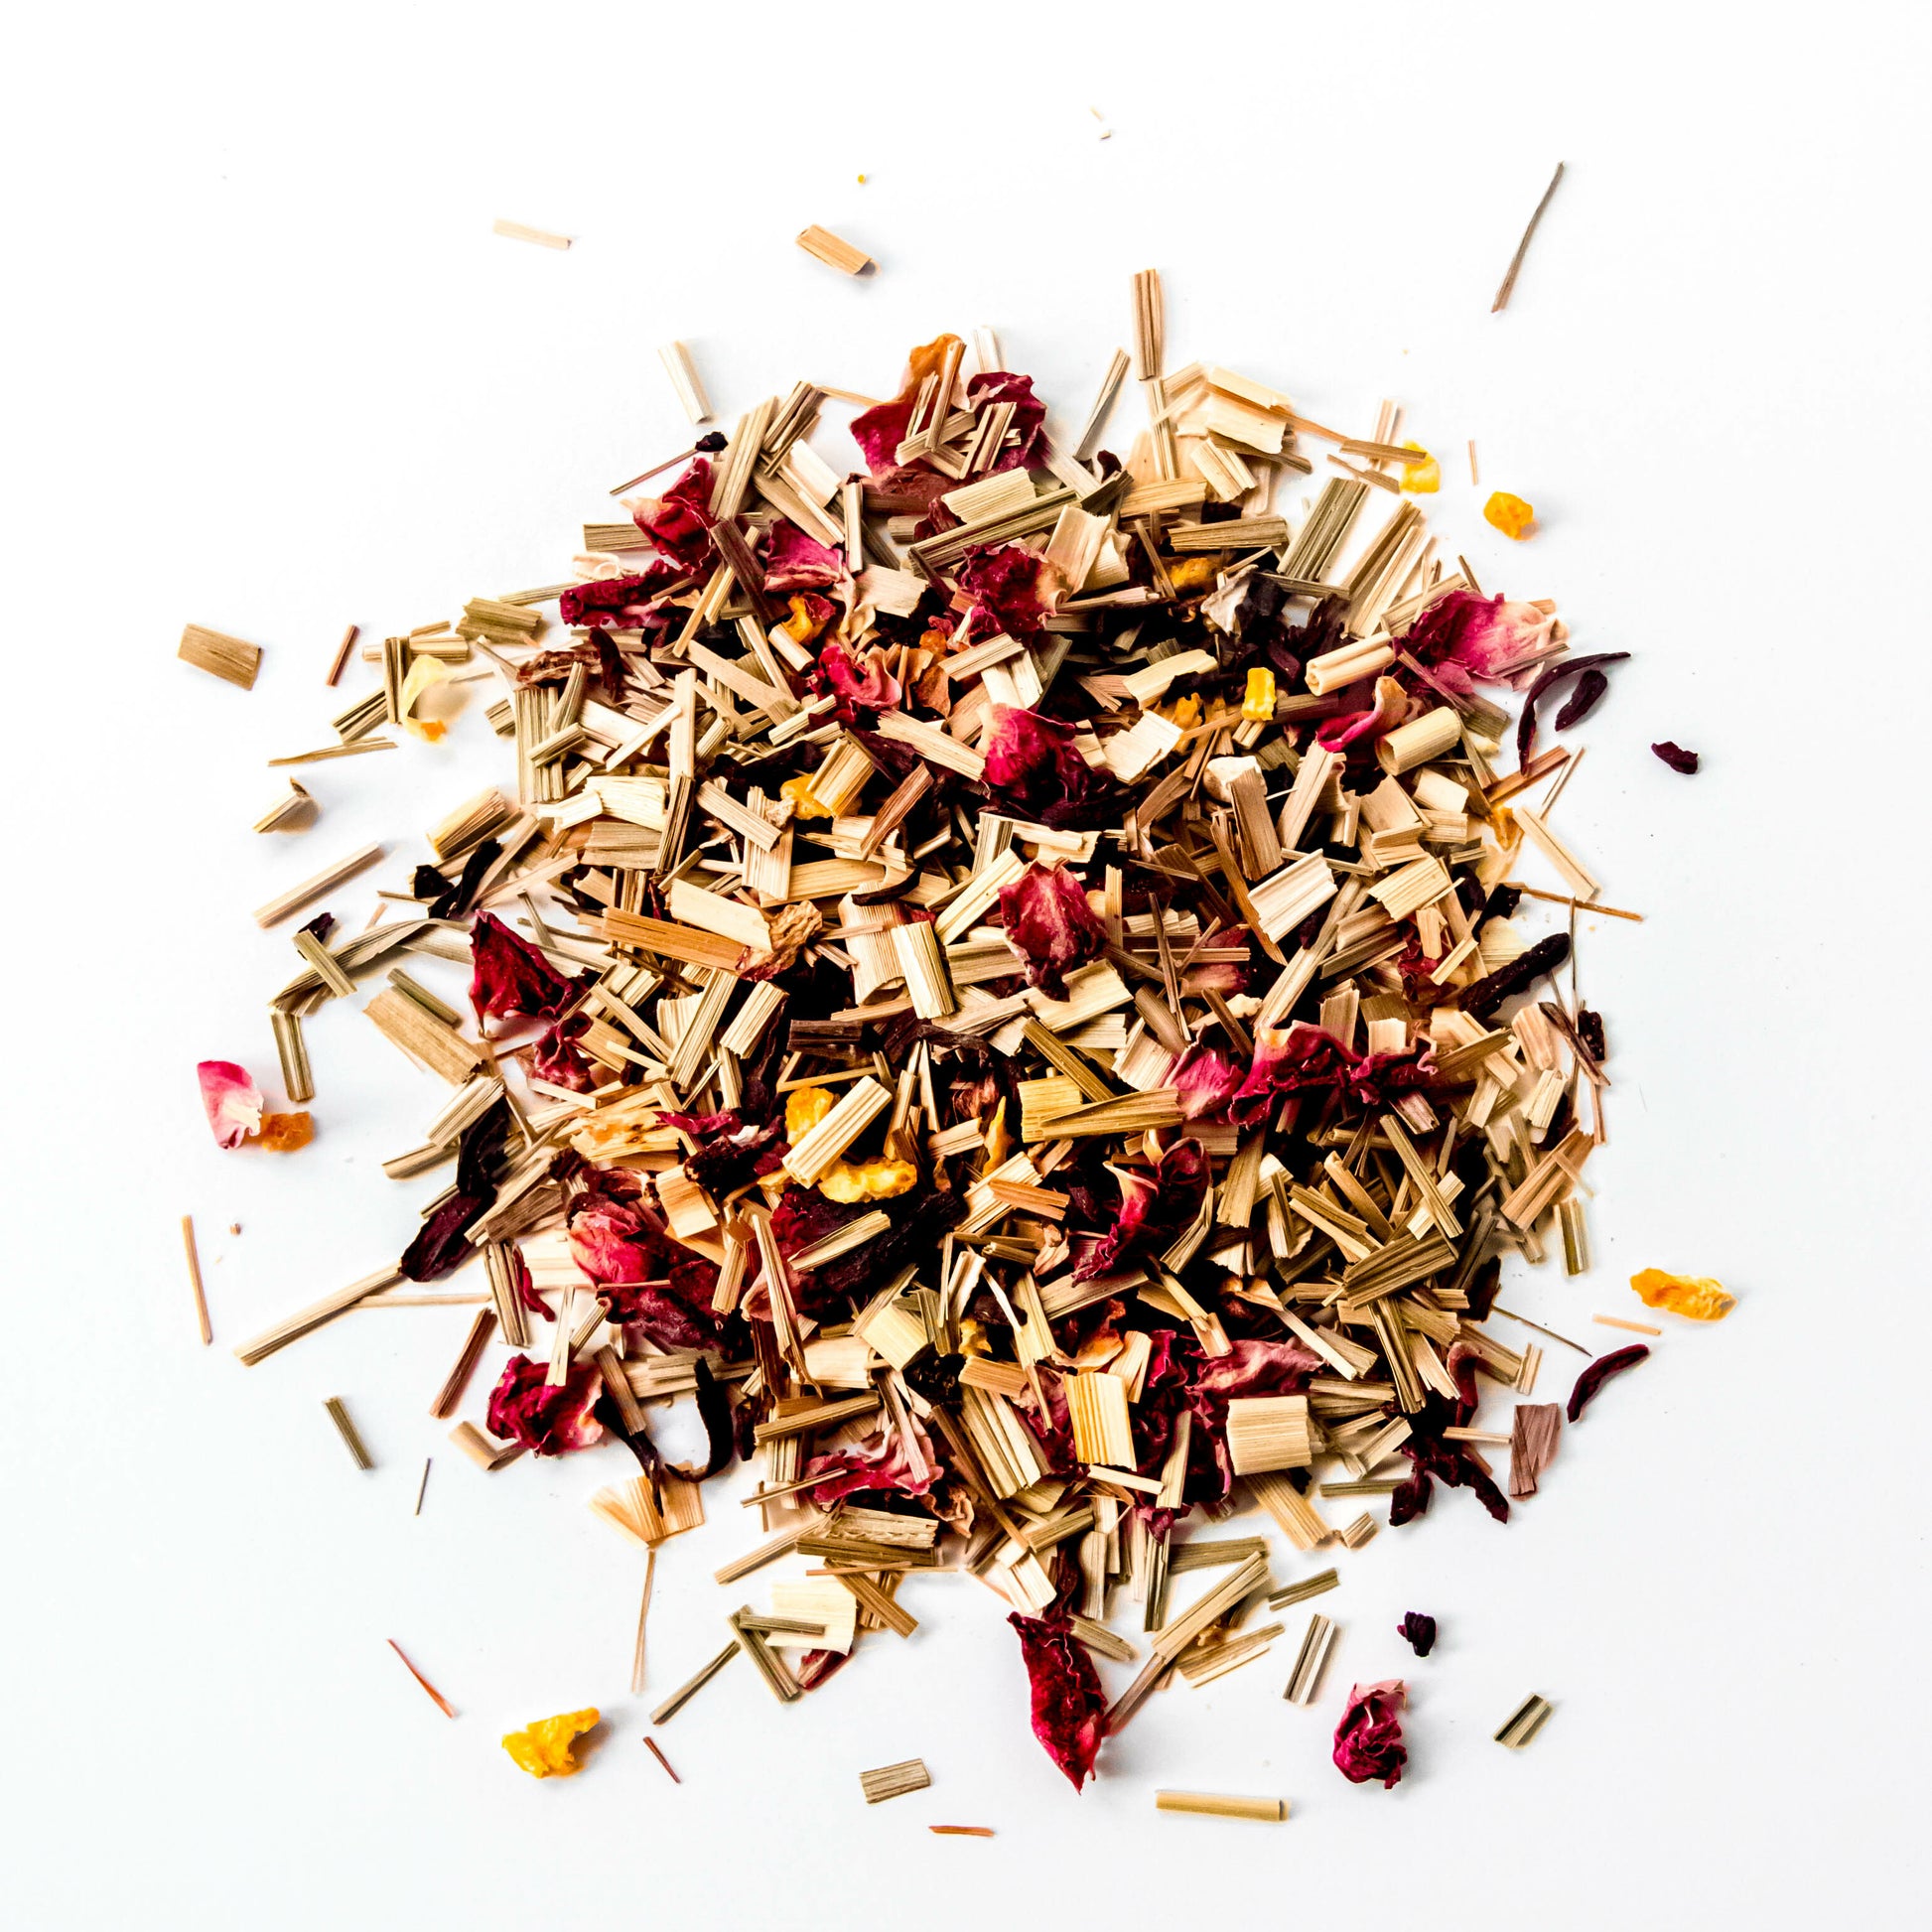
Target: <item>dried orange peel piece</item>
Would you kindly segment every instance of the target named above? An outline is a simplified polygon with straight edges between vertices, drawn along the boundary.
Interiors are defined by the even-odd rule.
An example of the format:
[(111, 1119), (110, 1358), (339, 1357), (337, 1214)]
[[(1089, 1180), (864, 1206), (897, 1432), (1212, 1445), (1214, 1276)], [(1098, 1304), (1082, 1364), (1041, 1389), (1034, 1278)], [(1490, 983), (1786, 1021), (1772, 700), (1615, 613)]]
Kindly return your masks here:
[(1242, 718), (1256, 722), (1268, 722), (1273, 720), (1276, 701), (1276, 682), (1273, 670), (1258, 666), (1249, 669), (1241, 710)]
[(810, 776), (800, 775), (785, 780), (780, 787), (781, 796), (793, 802), (793, 817), (800, 820), (831, 819), (836, 815), (815, 797), (810, 788)]
[(1536, 527), (1535, 514), (1532, 504), (1509, 492), (1498, 491), (1491, 494), (1483, 508), (1483, 519), (1511, 541), (1522, 541), (1534, 534)]
[(1723, 1319), (1735, 1306), (1735, 1300), (1716, 1279), (1679, 1276), (1657, 1269), (1647, 1269), (1630, 1278), (1631, 1287), (1648, 1308), (1665, 1310), (1698, 1320), (1707, 1321)]
[(573, 1775), (581, 1768), (570, 1747), (576, 1737), (593, 1729), (601, 1720), (601, 1712), (593, 1708), (534, 1722), (524, 1729), (504, 1735), (500, 1743), (519, 1768), (537, 1778)]
[(794, 1145), (828, 1116), (836, 1103), (833, 1094), (825, 1088), (807, 1086), (795, 1089), (786, 1097), (785, 1122), (786, 1140)]
[(1403, 464), (1403, 472), (1400, 488), (1411, 493), (1436, 493), (1440, 490), (1441, 477), (1439, 462), (1418, 444), (1408, 440), (1402, 447), (1418, 452), (1416, 461)]
[(863, 1165), (839, 1161), (818, 1183), (818, 1191), (828, 1199), (843, 1204), (892, 1198), (909, 1191), (918, 1181), (918, 1169), (909, 1161), (883, 1158)]
[(294, 1152), (310, 1144), (314, 1136), (312, 1115), (306, 1111), (286, 1113), (266, 1113), (262, 1119), (258, 1145), (269, 1152)]

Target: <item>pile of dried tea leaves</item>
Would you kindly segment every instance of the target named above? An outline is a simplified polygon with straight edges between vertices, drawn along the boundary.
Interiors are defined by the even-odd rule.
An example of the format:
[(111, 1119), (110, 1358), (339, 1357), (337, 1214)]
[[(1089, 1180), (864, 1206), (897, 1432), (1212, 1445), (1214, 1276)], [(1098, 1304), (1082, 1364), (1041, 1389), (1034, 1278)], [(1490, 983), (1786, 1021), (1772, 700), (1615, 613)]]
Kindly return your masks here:
[[(934, 1573), (977, 1579), (1010, 1610), (1032, 1682), (1035, 1731), (1077, 1788), (1109, 1735), (1170, 1673), (1198, 1685), (1259, 1658), (1334, 1569), (1279, 1580), (1266, 1535), (1209, 1532), (1253, 1502), (1296, 1554), (1348, 1550), (1429, 1510), (1439, 1484), (1499, 1523), (1549, 1468), (1563, 1424), (1557, 1403), (1531, 1404), (1541, 1349), (1490, 1325), (1503, 1255), (1588, 1265), (1580, 1175), (1604, 1135), (1605, 1027), (1559, 979), (1598, 886), (1550, 821), (1577, 753), (1535, 742), (1582, 722), (1617, 653), (1577, 658), (1552, 606), (1489, 595), (1432, 539), (1420, 499), (1441, 475), (1387, 406), (1364, 437), (1323, 429), (1270, 384), (1211, 363), (1166, 370), (1159, 280), (1136, 278), (1133, 333), (1078, 431), (1049, 443), (1043, 403), (986, 334), (915, 348), (897, 396), (882, 403), (801, 383), (632, 483), (621, 520), (588, 524), (572, 581), (488, 599), (370, 652), (382, 674), (310, 760), (391, 746), (383, 726), (434, 736), (438, 683), (487, 678), (515, 776), (451, 810), (360, 933), (313, 920), (271, 1014), (289, 1100), (313, 1095), (305, 1021), (383, 974), (366, 1017), (450, 1093), (390, 1178), (430, 1177), (419, 1233), (399, 1258), (237, 1350), (250, 1363), (342, 1312), (473, 1269), (489, 1292), (433, 1413), (455, 1416), (480, 1359), (498, 1346), (455, 1439), (483, 1469), (618, 1445), (637, 1462), (592, 1498), (600, 1517), (650, 1550), (705, 1519), (704, 1481), (748, 1461), (763, 1538), (717, 1580), (769, 1587), (658, 1723), (741, 1653), (786, 1703), (825, 1684), (872, 1632), (908, 1637)], [(1400, 1775), (1400, 1682), (1356, 1688), (1335, 1750), (1349, 1777)], [(211, 1062), (210, 1111), (228, 1145), (247, 1139), (262, 1104), (242, 1068)], [(396, 962), (413, 951), (470, 963), (472, 1014), (447, 1005)], [(386, 854), (365, 847), (259, 911), (289, 920)], [(1102, 445), (1130, 367), (1148, 408), (1123, 462)], [(827, 400), (853, 405), (859, 468), (813, 447)], [(1312, 1701), (1334, 1625), (1312, 1618), (1289, 1695)], [(197, 629), (190, 661), (254, 672), (247, 646)], [(674, 1462), (653, 1438), (682, 1403), (703, 1451)], [(664, 359), (697, 420), (707, 406), (686, 352)], [(1564, 891), (1513, 884), (1528, 843)], [(1139, 1669), (1108, 1700), (1094, 1657)], [(1176, 1808), (1275, 1804), (1165, 1793)], [(867, 1774), (890, 1797), (919, 1765)]]

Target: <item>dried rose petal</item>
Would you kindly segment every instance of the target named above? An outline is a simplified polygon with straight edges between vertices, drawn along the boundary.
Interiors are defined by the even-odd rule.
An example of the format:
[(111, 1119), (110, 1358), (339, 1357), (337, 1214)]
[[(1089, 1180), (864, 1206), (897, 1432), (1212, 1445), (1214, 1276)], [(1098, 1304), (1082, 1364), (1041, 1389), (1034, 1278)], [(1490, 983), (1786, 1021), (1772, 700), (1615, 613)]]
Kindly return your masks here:
[(1030, 1683), (1034, 1733), (1078, 1792), (1092, 1772), (1095, 1757), (1105, 1732), (1106, 1702), (1091, 1657), (1065, 1623), (1013, 1614), (1007, 1619), (1019, 1634)]
[(1398, 1717), (1406, 1701), (1406, 1685), (1399, 1679), (1353, 1687), (1334, 1735), (1332, 1761), (1353, 1784), (1380, 1780), (1386, 1789), (1392, 1787), (1401, 1779), (1407, 1757)]
[(821, 544), (782, 516), (774, 521), (763, 544), (764, 590), (774, 595), (823, 588), (837, 583), (847, 569), (844, 553)]
[(234, 1062), (200, 1061), (197, 1071), (207, 1116), (218, 1147), (231, 1151), (260, 1130), (263, 1097), (246, 1070)]
[(630, 505), (635, 523), (682, 573), (689, 574), (706, 566), (711, 551), (709, 501), (712, 469), (708, 459), (698, 456), (663, 497), (635, 499)]

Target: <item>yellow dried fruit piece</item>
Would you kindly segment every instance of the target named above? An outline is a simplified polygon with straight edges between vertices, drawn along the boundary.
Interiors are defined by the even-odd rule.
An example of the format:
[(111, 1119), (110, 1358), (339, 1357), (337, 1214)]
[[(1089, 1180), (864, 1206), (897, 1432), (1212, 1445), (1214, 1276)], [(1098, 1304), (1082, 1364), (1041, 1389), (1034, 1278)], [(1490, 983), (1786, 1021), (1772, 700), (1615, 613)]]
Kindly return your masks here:
[(1187, 591), (1210, 585), (1225, 559), (1218, 553), (1168, 562), (1168, 575), (1175, 591)]
[(1435, 493), (1440, 490), (1441, 478), (1440, 467), (1434, 456), (1412, 441), (1406, 441), (1402, 447), (1418, 451), (1418, 461), (1404, 464), (1401, 489), (1411, 493)]
[(518, 1767), (536, 1778), (573, 1775), (581, 1768), (570, 1749), (573, 1738), (594, 1728), (602, 1719), (598, 1709), (588, 1709), (535, 1722), (524, 1729), (504, 1735), (500, 1743)]
[(1630, 1278), (1630, 1285), (1647, 1307), (1669, 1311), (1697, 1320), (1716, 1320), (1724, 1318), (1735, 1307), (1735, 1299), (1715, 1279), (1678, 1276), (1658, 1269), (1647, 1269)]
[(982, 1322), (972, 1316), (962, 1316), (958, 1323), (960, 1352), (964, 1355), (991, 1358), (992, 1347)]
[(1272, 721), (1276, 700), (1276, 682), (1273, 670), (1258, 666), (1248, 670), (1246, 688), (1240, 713), (1244, 719), (1256, 722)]
[(802, 644), (813, 639), (829, 620), (824, 618), (814, 618), (804, 597), (796, 594), (788, 600), (789, 614), (780, 625), (795, 642)]
[(265, 1113), (262, 1119), (258, 1142), (260, 1148), (273, 1152), (293, 1152), (309, 1145), (314, 1137), (312, 1115), (306, 1111), (286, 1113)]
[(836, 1103), (834, 1095), (827, 1089), (808, 1086), (793, 1090), (787, 1097), (785, 1120), (787, 1142), (795, 1146), (802, 1137), (826, 1118)]
[(1524, 540), (1535, 532), (1535, 515), (1532, 505), (1514, 494), (1498, 491), (1491, 494), (1483, 509), (1484, 520), (1512, 541)]
[(1201, 701), (1197, 695), (1190, 694), (1177, 700), (1172, 709), (1171, 722), (1185, 731), (1198, 723), (1201, 713)]
[(780, 795), (793, 803), (793, 817), (799, 820), (830, 819), (836, 815), (815, 797), (810, 789), (810, 778), (804, 774), (784, 780), (780, 787)]
[(908, 1192), (918, 1181), (918, 1169), (911, 1162), (885, 1158), (863, 1165), (839, 1161), (819, 1182), (819, 1190), (826, 1198), (842, 1204), (891, 1198)]

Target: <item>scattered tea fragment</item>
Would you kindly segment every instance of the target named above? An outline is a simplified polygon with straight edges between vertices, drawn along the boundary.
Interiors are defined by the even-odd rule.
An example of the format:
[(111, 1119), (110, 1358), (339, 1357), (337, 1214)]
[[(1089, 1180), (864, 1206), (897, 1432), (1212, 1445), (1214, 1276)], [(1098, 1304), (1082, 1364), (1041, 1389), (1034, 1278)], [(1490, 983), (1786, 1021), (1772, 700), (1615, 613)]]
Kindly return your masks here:
[(496, 235), (556, 250), (568, 250), (573, 238), (499, 217), (492, 222), (492, 232)]
[(1727, 1315), (1736, 1305), (1735, 1299), (1715, 1279), (1680, 1276), (1656, 1269), (1646, 1269), (1630, 1278), (1630, 1286), (1648, 1308), (1665, 1310), (1700, 1321), (1719, 1320)]
[(1509, 492), (1497, 491), (1488, 496), (1482, 511), (1483, 519), (1511, 541), (1522, 541), (1534, 534), (1536, 528), (1534, 508), (1524, 499)]
[(1407, 1613), (1397, 1630), (1411, 1646), (1418, 1657), (1427, 1657), (1435, 1644), (1438, 1632), (1437, 1619), (1431, 1615), (1412, 1611)]
[(233, 1062), (205, 1061), (198, 1063), (197, 1072), (207, 1116), (217, 1146), (230, 1152), (261, 1130), (263, 1101), (261, 1093), (245, 1069)]
[(930, 1786), (930, 1776), (921, 1760), (913, 1759), (859, 1774), (866, 1803), (872, 1805)]
[(385, 1639), (411, 1675), (447, 1718), (455, 1721), (457, 1713), (445, 1698), (417, 1668), (393, 1639)]
[(1694, 775), (1699, 771), (1701, 762), (1700, 755), (1693, 751), (1689, 751), (1668, 740), (1651, 745), (1652, 753), (1674, 770), (1684, 775)]
[(1607, 1381), (1649, 1358), (1650, 1351), (1647, 1345), (1636, 1344), (1594, 1359), (1581, 1372), (1570, 1396), (1566, 1411), (1568, 1420), (1574, 1424)]
[(1530, 1741), (1551, 1714), (1554, 1707), (1540, 1695), (1531, 1695), (1510, 1717), (1494, 1734), (1494, 1740), (1512, 1749), (1521, 1749)]
[(355, 1427), (340, 1397), (332, 1396), (325, 1399), (325, 1408), (358, 1468), (365, 1471), (372, 1468), (373, 1464)]
[(181, 1223), (185, 1254), (190, 1276), (200, 1335), (204, 1345), (211, 1344), (212, 1334), (193, 1220), (192, 1216), (184, 1215)]
[(1402, 1777), (1408, 1754), (1401, 1735), (1400, 1715), (1406, 1701), (1406, 1685), (1400, 1680), (1389, 1680), (1365, 1686), (1353, 1686), (1333, 1738), (1332, 1761), (1349, 1781), (1358, 1784), (1379, 1779), (1386, 1789), (1394, 1786)]
[(930, 1825), (927, 1829), (932, 1835), (990, 1838), (996, 1836), (993, 1828), (973, 1826), (941, 1825)]
[(858, 275), (876, 266), (865, 252), (820, 226), (812, 225), (802, 230), (796, 238), (797, 245), (821, 261), (849, 275)]
[(251, 689), (257, 675), (262, 655), (261, 647), (237, 638), (192, 623), (185, 626), (178, 650), (179, 659), (247, 691)]
[(501, 1738), (502, 1746), (517, 1766), (536, 1778), (573, 1775), (581, 1768), (572, 1750), (573, 1739), (594, 1729), (601, 1721), (601, 1713), (593, 1708), (538, 1721)]
[(1284, 1822), (1289, 1815), (1289, 1805), (1284, 1799), (1162, 1790), (1156, 1793), (1156, 1808), (1167, 1812), (1264, 1822)]
[(683, 1781), (671, 1765), (664, 1753), (653, 1738), (646, 1736), (643, 1740), (646, 1747), (675, 1784)]
[(1559, 162), (1548, 186), (1533, 211), (1492, 303), (1492, 314), (1501, 312), (1506, 308), (1535, 232), (1564, 175), (1566, 164)]
[(1654, 1337), (1662, 1334), (1663, 1330), (1651, 1324), (1640, 1323), (1596, 1312), (1591, 1318), (1594, 1323)]

